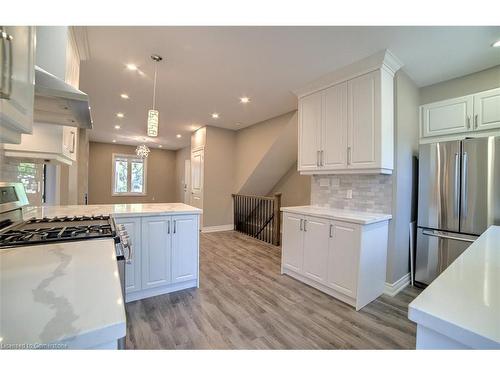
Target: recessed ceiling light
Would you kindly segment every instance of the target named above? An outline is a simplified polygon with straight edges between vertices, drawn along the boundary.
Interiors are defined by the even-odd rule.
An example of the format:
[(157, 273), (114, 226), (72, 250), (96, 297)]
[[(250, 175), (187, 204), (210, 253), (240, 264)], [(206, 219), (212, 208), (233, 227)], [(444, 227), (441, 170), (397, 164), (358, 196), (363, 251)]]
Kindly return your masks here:
[(122, 127), (119, 125), (115, 125), (114, 127), (115, 129), (119, 129)]
[(116, 143), (116, 140), (113, 139), (112, 142), (115, 143)]
[(120, 112), (115, 114), (117, 115), (116, 116), (119, 118), (124, 118), (124, 114)]
[(131, 63), (127, 64), (126, 63), (126, 67), (128, 70), (135, 71), (139, 68), (134, 64)]
[(492, 44), (492, 47), (500, 47), (500, 40), (497, 41)]
[(159, 144), (159, 148), (162, 148), (164, 146), (160, 145)]
[(129, 96), (125, 93), (123, 93), (119, 96), (123, 99), (129, 99)]
[(177, 134), (176, 137), (176, 138), (180, 138), (183, 136), (181, 134)]
[(212, 118), (217, 119), (219, 118), (219, 114), (217, 113), (212, 113)]
[(240, 100), (241, 103), (248, 103), (250, 102), (250, 98), (248, 97), (241, 97)]

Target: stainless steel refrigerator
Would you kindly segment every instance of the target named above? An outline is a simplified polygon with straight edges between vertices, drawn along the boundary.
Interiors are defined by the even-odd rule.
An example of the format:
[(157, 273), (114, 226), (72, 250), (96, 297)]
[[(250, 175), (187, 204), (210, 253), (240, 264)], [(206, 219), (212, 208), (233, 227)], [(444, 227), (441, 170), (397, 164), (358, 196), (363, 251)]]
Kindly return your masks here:
[(418, 223), (414, 278), (417, 285), (426, 286), (431, 282), (450, 264), (481, 234), (492, 224), (500, 225), (500, 136), (494, 137), (472, 138), (459, 141), (448, 141), (421, 145), (419, 151)]

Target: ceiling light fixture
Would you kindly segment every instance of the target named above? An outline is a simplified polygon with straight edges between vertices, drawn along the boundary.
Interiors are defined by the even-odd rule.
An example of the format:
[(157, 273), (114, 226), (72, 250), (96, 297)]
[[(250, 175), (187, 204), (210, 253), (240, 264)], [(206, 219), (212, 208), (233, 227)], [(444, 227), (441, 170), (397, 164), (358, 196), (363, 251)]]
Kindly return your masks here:
[(139, 145), (136, 149), (136, 155), (141, 158), (143, 159), (147, 158), (150, 152), (151, 152), (147, 145), (143, 144), (144, 145)]
[(159, 111), (155, 109), (156, 99), (157, 74), (157, 68), (158, 64), (162, 59), (162, 57), (158, 55), (154, 54), (150, 57), (155, 63), (154, 83), (153, 88), (153, 98), (152, 109), (148, 110), (147, 127), (147, 136), (154, 137), (158, 136), (159, 116)]
[(129, 98), (128, 94), (124, 93), (123, 93), (119, 96), (123, 99), (129, 99)]
[(217, 113), (212, 113), (212, 118), (217, 119), (219, 118), (219, 114)]
[(180, 138), (183, 136), (181, 134), (177, 134), (176, 137), (176, 138)]
[(120, 112), (118, 113), (116, 113), (116, 117), (120, 118), (124, 118), (124, 114)]
[(492, 47), (500, 47), (500, 40), (497, 41), (492, 44)]
[(241, 97), (240, 99), (240, 103), (245, 103), (245, 104), (250, 102), (250, 98), (248, 97)]
[(114, 127), (115, 129), (119, 129), (122, 127), (119, 125), (115, 125)]
[(160, 145), (157, 147), (161, 148), (164, 146)]
[(116, 143), (116, 140), (114, 139), (111, 141), (114, 143)]
[(128, 70), (135, 71), (139, 68), (134, 64), (128, 63), (130, 64), (126, 64), (126, 67)]

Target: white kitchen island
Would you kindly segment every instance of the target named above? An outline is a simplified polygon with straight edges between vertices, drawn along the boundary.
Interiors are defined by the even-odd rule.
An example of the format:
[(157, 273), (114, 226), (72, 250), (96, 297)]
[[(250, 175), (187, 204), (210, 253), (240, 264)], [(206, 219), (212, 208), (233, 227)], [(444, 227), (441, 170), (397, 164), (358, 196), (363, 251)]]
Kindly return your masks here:
[(416, 349), (500, 349), (500, 226), (492, 226), (484, 233), (440, 275), (409, 305), (409, 319), (417, 323), (417, 336)]
[(119, 225), (123, 225), (128, 233), (132, 250), (132, 258), (125, 268), (125, 298), (127, 302), (185, 289), (199, 286), (198, 274), (199, 264), (199, 220), (202, 210), (182, 203), (150, 203), (142, 204), (73, 205), (63, 206), (28, 207), (24, 211), (24, 219), (47, 217), (106, 215), (111, 215)]
[(117, 340), (126, 335), (126, 320), (116, 259), (115, 247), (112, 239), (90, 240), (1, 249), (0, 257), (0, 349), (62, 349), (117, 348)]

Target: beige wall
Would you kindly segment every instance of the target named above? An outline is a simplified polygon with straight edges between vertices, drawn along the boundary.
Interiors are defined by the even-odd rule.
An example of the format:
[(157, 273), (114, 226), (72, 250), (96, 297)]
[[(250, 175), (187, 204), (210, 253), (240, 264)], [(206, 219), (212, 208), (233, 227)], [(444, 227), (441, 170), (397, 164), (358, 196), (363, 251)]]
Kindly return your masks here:
[(191, 154), (191, 150), (190, 146), (183, 148), (175, 151), (176, 164), (175, 187), (175, 202), (182, 202), (184, 201), (185, 165), (185, 160), (190, 160)]
[(420, 104), (424, 104), (432, 102), (466, 95), (474, 93), (500, 87), (500, 65), (465, 76), (420, 88)]
[(292, 206), (309, 205), (311, 201), (311, 176), (300, 175), (297, 169), (297, 165), (296, 162), (280, 180), (272, 190), (271, 194), (280, 192), (282, 195), (281, 203), (283, 207)]
[(398, 280), (409, 272), (409, 223), (415, 219), (416, 213), (415, 208), (417, 192), (416, 167), (413, 162), (413, 156), (418, 155), (419, 119), (418, 115), (419, 97), (419, 89), (404, 71), (399, 71), (395, 77), (395, 127), (394, 131), (395, 147), (395, 169), (392, 175), (392, 212), (393, 218), (390, 224), (389, 232), (388, 255), (387, 274), (386, 278), (387, 282), (392, 283)]
[(234, 191), (234, 176), (236, 165), (234, 156), (235, 152), (235, 131), (213, 127), (206, 127), (206, 143), (204, 151), (204, 183), (203, 206), (203, 226), (207, 227), (232, 224), (233, 220), (232, 207), (232, 197), (231, 195)]
[(160, 202), (172, 202), (176, 201), (175, 190), (175, 172), (176, 164), (175, 151), (152, 149), (147, 161), (147, 196), (142, 196), (116, 197), (112, 196), (112, 153), (129, 154), (135, 154), (135, 146), (117, 145), (113, 144), (90, 142), (89, 151), (89, 204), (143, 203)]

